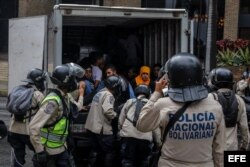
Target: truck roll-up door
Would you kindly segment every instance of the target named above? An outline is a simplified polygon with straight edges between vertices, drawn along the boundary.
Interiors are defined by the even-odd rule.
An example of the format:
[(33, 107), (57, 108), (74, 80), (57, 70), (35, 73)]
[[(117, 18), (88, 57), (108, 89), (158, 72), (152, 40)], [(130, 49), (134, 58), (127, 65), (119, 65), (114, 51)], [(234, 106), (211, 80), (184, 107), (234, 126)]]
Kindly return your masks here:
[(47, 16), (39, 16), (35, 17), (31, 17), (12, 19), (9, 20), (9, 62), (9, 74), (8, 87), (8, 91), (10, 91), (16, 86), (23, 83), (21, 80), (25, 79), (29, 71), (33, 68), (38, 68), (43, 69), (43, 63), (47, 63), (45, 59), (44, 59), (46, 52), (47, 20)]
[(168, 20), (163, 20), (144, 26), (142, 30), (144, 35), (143, 39), (144, 53), (144, 64), (148, 64), (152, 65), (156, 63), (159, 63), (164, 64), (166, 61), (168, 59), (175, 54), (181, 51), (181, 47), (180, 49), (181, 43), (181, 38), (180, 33), (181, 35), (181, 30), (180, 28), (181, 24), (180, 20), (170, 19)]

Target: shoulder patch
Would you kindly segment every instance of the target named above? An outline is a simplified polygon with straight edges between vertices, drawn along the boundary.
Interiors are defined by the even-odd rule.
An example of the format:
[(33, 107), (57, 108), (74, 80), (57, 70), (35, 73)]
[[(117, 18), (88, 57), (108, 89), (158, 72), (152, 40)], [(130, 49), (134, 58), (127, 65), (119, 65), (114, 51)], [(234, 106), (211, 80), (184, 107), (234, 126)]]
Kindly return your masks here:
[(110, 96), (110, 100), (109, 98), (110, 102), (110, 104), (114, 104), (115, 100), (113, 96)]
[(47, 104), (45, 109), (44, 112), (48, 114), (52, 114), (54, 111), (56, 107), (56, 105), (52, 102), (48, 102), (48, 104)]

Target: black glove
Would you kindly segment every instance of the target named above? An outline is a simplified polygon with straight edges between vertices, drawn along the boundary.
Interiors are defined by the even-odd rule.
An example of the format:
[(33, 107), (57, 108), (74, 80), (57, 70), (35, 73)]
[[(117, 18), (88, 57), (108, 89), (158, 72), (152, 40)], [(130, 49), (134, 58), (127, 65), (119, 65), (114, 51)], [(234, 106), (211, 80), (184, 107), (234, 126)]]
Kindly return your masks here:
[(48, 153), (45, 151), (43, 151), (39, 153), (35, 153), (32, 160), (33, 160), (34, 164), (38, 164), (35, 166), (46, 166), (48, 159)]

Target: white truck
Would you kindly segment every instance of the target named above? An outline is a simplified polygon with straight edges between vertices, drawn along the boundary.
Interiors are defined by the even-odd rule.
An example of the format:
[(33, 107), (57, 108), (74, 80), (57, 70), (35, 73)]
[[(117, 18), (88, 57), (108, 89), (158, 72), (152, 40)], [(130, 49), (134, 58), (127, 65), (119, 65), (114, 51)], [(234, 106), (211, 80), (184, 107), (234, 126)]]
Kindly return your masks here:
[[(129, 32), (133, 32), (140, 43), (141, 49), (140, 59), (143, 59), (143, 64), (152, 65), (156, 63), (164, 64), (166, 60), (174, 54), (181, 51), (185, 52), (189, 51), (188, 18), (187, 12), (183, 9), (159, 9), (147, 8), (115, 7), (93, 6), (80, 5), (60, 4), (54, 6), (53, 14), (46, 16), (41, 16), (24, 18), (10, 19), (9, 24), (9, 83), (8, 87), (9, 91), (23, 79), (31, 68), (40, 68), (51, 72), (55, 66), (67, 62), (76, 62), (80, 59), (88, 55), (89, 50), (95, 48), (106, 51), (107, 54), (110, 54), (110, 45), (114, 45), (115, 41), (119, 41), (120, 35)], [(84, 125), (87, 113), (80, 115), (78, 119), (74, 123), (72, 127), (75, 142), (78, 148), (85, 148), (89, 146), (88, 139), (85, 132)], [(80, 158), (84, 158), (82, 151)]]
[[(9, 19), (9, 81), (8, 89), (11, 90), (14, 86), (19, 84), (20, 80), (24, 78), (29, 70), (34, 67), (41, 68), (50, 71), (57, 65), (70, 61), (76, 61), (84, 56), (85, 52), (92, 48), (97, 48), (101, 50), (105, 50), (107, 45), (113, 45), (107, 41), (107, 39), (112, 41), (112, 37), (119, 38), (119, 34), (133, 31), (140, 43), (142, 52), (139, 56), (143, 60), (143, 64), (152, 65), (156, 63), (164, 64), (166, 60), (174, 54), (181, 51), (184, 52), (189, 51), (189, 29), (187, 12), (183, 9), (166, 9), (144, 8), (120, 7), (114, 7), (62, 4), (54, 6), (53, 12), (48, 16), (41, 16), (22, 18)], [(112, 34), (114, 28), (116, 33)]]

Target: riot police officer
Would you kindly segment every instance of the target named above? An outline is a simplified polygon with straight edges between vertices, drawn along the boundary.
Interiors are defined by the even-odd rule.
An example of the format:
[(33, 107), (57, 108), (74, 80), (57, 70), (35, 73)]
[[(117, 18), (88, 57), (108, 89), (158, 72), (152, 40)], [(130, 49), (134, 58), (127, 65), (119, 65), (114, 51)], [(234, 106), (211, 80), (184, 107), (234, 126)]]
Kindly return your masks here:
[[(104, 157), (104, 161), (103, 166), (106, 167), (111, 167), (113, 163), (114, 152), (114, 148), (113, 144), (114, 140), (113, 131), (111, 124), (112, 120), (118, 115), (114, 110), (115, 97), (119, 96), (121, 89), (121, 82), (119, 77), (115, 76), (109, 76), (105, 81), (105, 88), (101, 90), (94, 96), (86, 122), (85, 127), (89, 132), (91, 136), (92, 145), (93, 149), (90, 156), (90, 164), (95, 167), (97, 162), (96, 158)], [(100, 159), (97, 160), (100, 162)]]
[[(237, 95), (236, 96), (232, 90), (234, 82), (233, 81), (233, 75), (231, 71), (229, 69), (225, 68), (216, 68), (211, 71), (211, 82), (214, 86), (216, 91), (214, 92), (217, 92), (213, 94), (215, 98), (216, 99), (220, 102), (222, 106), (225, 119), (226, 131), (226, 146), (225, 150), (245, 150), (248, 148), (249, 140), (250, 139), (246, 111), (245, 104), (242, 98)], [(237, 132), (239, 129), (241, 136), (240, 144), (240, 148), (238, 148), (238, 141)]]
[[(180, 53), (175, 55), (166, 63), (165, 68), (169, 81), (167, 81), (162, 78), (156, 84), (155, 90), (148, 102), (142, 109), (137, 125), (138, 130), (145, 132), (151, 131), (159, 126), (163, 129), (169, 129), (168, 133), (161, 133), (166, 134), (165, 138), (163, 134), (163, 145), (161, 151), (161, 155), (158, 164), (159, 167), (169, 166), (188, 167), (196, 167), (201, 166), (205, 167), (218, 166), (223, 167), (224, 130), (225, 129), (223, 113), (220, 104), (215, 100), (211, 94), (208, 95), (207, 89), (202, 84), (203, 73), (201, 65), (198, 59), (194, 55), (187, 53)], [(166, 85), (169, 82), (168, 97), (163, 97), (162, 90)], [(169, 128), (168, 124), (174, 119), (177, 121)], [(176, 117), (176, 113), (180, 113), (181, 109), (182, 111), (180, 118)]]
[(236, 91), (239, 96), (250, 96), (250, 77), (249, 70), (248, 67), (244, 73), (243, 71), (242, 78), (241, 80), (237, 82), (236, 87)]
[(137, 130), (136, 128), (136, 124), (139, 117), (140, 112), (142, 108), (147, 102), (150, 95), (150, 90), (147, 85), (140, 85), (135, 88), (135, 93), (137, 98), (129, 99), (124, 105), (122, 109), (121, 113), (119, 117), (119, 123), (120, 135), (122, 138), (121, 157), (122, 155), (122, 167), (132, 167), (137, 166), (144, 167), (148, 167), (149, 163), (149, 156), (152, 150), (151, 148), (153, 139), (153, 133), (156, 140), (157, 146), (161, 145), (160, 134), (158, 130), (157, 131), (144, 133)]
[(17, 167), (23, 166), (25, 163), (25, 147), (28, 146), (31, 150), (35, 150), (34, 149), (30, 141), (28, 125), (32, 119), (32, 118), (37, 112), (39, 108), (44, 97), (43, 92), (45, 90), (45, 86), (46, 74), (43, 70), (35, 68), (28, 72), (26, 79), (22, 81), (27, 83), (27, 85), (24, 85), (29, 89), (34, 89), (32, 99), (31, 110), (26, 112), (28, 113), (25, 116), (21, 118), (17, 118), (17, 115), (12, 114), (10, 122), (8, 137), (8, 141), (13, 149), (14, 156), (14, 166)]
[(76, 73), (73, 67), (69, 65), (60, 65), (55, 68), (50, 78), (53, 84), (57, 85), (56, 89), (51, 90), (51, 92), (45, 97), (39, 110), (32, 121), (30, 123), (30, 138), (35, 150), (35, 154), (33, 160), (34, 166), (46, 166), (69, 167), (69, 153), (68, 155), (66, 140), (68, 135), (69, 117), (69, 102), (68, 93), (73, 91), (77, 89)]

